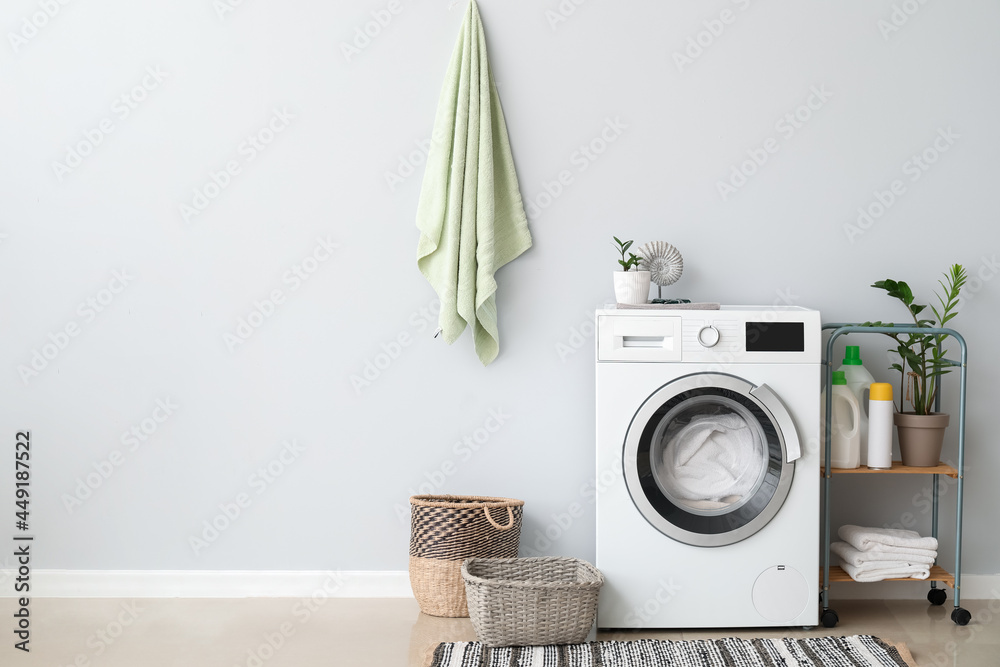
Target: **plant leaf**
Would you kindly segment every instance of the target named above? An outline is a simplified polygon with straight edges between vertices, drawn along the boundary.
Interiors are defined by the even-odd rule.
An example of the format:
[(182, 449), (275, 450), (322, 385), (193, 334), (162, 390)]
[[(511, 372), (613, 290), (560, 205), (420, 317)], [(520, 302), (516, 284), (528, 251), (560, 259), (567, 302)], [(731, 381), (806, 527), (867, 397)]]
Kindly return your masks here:
[(899, 293), (899, 298), (902, 299), (907, 306), (911, 305), (913, 301), (913, 295), (909, 286), (904, 281), (899, 281), (897, 284), (897, 289)]

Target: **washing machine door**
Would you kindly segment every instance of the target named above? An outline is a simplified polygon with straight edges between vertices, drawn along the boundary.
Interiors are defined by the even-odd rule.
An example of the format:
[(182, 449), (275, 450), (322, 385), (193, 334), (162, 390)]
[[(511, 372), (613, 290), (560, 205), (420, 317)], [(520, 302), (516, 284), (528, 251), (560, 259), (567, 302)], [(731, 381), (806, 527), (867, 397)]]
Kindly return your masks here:
[(716, 373), (700, 373), (681, 377), (661, 387), (644, 402), (632, 420), (625, 439), (623, 467), (628, 488), (635, 505), (650, 524), (669, 537), (690, 545), (706, 547), (722, 546), (741, 541), (762, 529), (777, 513), (788, 494), (800, 448), (794, 424), (783, 404), (766, 385), (756, 385), (731, 375)]

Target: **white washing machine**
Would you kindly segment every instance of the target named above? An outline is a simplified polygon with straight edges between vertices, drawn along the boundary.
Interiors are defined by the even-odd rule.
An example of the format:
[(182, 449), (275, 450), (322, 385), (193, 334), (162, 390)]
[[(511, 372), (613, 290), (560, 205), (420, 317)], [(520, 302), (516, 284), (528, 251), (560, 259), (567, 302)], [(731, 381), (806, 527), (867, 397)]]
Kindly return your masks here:
[(599, 628), (668, 628), (782, 626), (814, 626), (818, 623), (821, 335), (820, 312), (797, 307), (723, 307), (719, 310), (627, 310), (610, 307), (597, 311), (597, 564), (607, 578), (599, 599)]

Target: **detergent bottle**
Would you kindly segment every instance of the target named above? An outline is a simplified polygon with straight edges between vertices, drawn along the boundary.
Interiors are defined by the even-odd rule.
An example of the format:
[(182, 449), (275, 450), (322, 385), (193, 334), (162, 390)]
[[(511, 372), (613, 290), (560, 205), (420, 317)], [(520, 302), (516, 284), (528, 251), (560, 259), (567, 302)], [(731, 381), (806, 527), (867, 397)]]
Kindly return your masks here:
[(887, 383), (872, 383), (870, 390), (870, 405), (869, 409), (870, 419), (869, 449), (864, 461), (869, 468), (876, 469), (889, 469), (892, 465), (892, 442), (894, 407), (892, 386)]
[(867, 413), (869, 406), (869, 386), (876, 381), (862, 363), (859, 346), (847, 346), (842, 366), (838, 370), (845, 373), (848, 388), (856, 397), (861, 408), (860, 423), (860, 444), (859, 448), (861, 461), (867, 461), (868, 451), (869, 417)]
[(860, 442), (861, 428), (860, 423), (862, 412), (857, 398), (849, 388), (844, 371), (835, 371), (832, 375), (831, 464), (832, 468), (858, 468), (860, 464)]

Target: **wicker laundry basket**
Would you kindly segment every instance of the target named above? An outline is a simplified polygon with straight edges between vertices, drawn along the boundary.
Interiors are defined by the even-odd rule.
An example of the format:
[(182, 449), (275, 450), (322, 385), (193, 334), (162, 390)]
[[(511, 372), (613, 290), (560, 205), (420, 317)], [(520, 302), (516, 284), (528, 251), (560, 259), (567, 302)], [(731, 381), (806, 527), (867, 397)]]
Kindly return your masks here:
[(409, 571), (411, 587), (422, 611), (429, 615), (447, 617), (465, 617), (469, 615), (461, 569), (466, 558), (512, 558), (517, 557), (524, 501), (502, 497), (417, 495), (411, 497), (411, 527)]
[(521, 646), (584, 643), (596, 619), (598, 596), (605, 579), (599, 570), (584, 560), (560, 557), (492, 559), (471, 558), (462, 565), (462, 575), (465, 582), (471, 621), (481, 642), (489, 646)]

